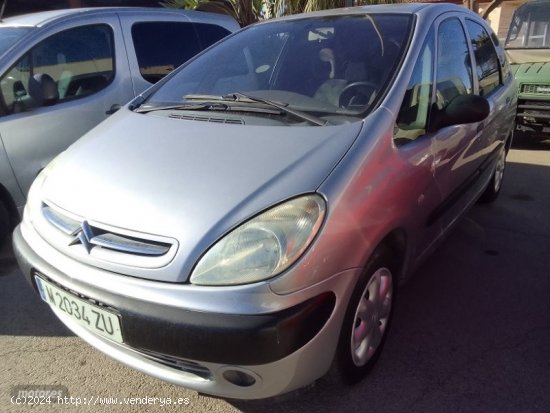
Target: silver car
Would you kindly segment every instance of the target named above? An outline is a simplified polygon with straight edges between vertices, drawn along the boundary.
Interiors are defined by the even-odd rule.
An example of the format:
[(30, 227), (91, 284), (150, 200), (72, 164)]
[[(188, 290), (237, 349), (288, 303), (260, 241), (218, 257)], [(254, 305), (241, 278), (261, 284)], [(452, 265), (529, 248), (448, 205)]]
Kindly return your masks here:
[(307, 385), (331, 370), (349, 384), (360, 380), (378, 359), (390, 326), (397, 288), (435, 247), (466, 209), (478, 200), (493, 201), (500, 191), (517, 101), (516, 90), (502, 47), (484, 20), (459, 6), (409, 4), (334, 10), (261, 23), (235, 33), (181, 67), (74, 144), (43, 171), (31, 188), (22, 224), (15, 230), (14, 247), (24, 276), (65, 325), (90, 344), (127, 365), (161, 379), (205, 393), (224, 397), (249, 399), (270, 397)]
[(39, 172), (58, 154), (97, 124), (179, 65), (221, 38), (238, 29), (236, 21), (229, 17), (210, 13), (185, 12), (177, 9), (114, 8), (72, 9), (34, 13), (0, 20), (0, 243), (9, 230), (19, 221), (29, 187)]

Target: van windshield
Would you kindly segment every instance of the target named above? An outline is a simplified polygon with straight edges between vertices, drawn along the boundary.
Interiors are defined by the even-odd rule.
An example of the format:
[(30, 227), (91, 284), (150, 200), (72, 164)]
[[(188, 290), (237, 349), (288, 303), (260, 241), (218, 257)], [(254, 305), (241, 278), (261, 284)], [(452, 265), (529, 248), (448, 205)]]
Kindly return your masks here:
[(22, 37), (33, 28), (27, 27), (0, 27), (0, 55), (4, 53), (7, 50), (14, 44)]
[(516, 10), (513, 17), (506, 42), (506, 48), (515, 49), (539, 49), (550, 48), (550, 0), (543, 2), (539, 2), (527, 3)]
[[(252, 106), (271, 102), (288, 115), (281, 107), (308, 116), (312, 123), (322, 123), (317, 117), (360, 117), (368, 113), (381, 98), (398, 67), (406, 50), (412, 27), (412, 16), (400, 14), (366, 14), (277, 21), (268, 22), (249, 27), (228, 38), (185, 65), (144, 103), (145, 109), (178, 104), (189, 104), (193, 101), (194, 107), (202, 101), (211, 101), (224, 102), (225, 107), (232, 107), (231, 101), (238, 100), (240, 108), (248, 104)], [(258, 111), (253, 116), (262, 116), (263, 111)]]

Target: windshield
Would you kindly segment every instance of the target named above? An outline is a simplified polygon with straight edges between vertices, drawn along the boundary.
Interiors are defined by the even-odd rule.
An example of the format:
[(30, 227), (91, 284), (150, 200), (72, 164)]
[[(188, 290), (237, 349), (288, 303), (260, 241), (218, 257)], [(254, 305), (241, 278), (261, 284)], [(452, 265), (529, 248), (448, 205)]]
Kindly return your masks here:
[[(357, 15), (268, 22), (250, 27), (227, 39), (183, 67), (146, 101), (143, 106), (147, 108), (189, 103), (216, 99), (225, 101), (238, 100), (240, 104), (254, 105), (276, 103), (279, 113), (288, 119), (299, 113), (309, 116), (332, 118), (326, 124), (333, 123), (335, 118), (363, 117), (381, 95), (400, 62), (411, 31), (411, 16), (386, 14), (381, 15)], [(323, 120), (315, 120), (310, 123), (323, 124)], [(262, 110), (253, 115), (262, 116)], [(271, 109), (269, 116), (274, 116)]]
[(2, 54), (24, 35), (32, 29), (28, 27), (0, 27), (0, 55)]
[(506, 48), (527, 48), (531, 49), (542, 48), (550, 48), (550, 1), (546, 2), (528, 3), (517, 9), (513, 17), (506, 42)]

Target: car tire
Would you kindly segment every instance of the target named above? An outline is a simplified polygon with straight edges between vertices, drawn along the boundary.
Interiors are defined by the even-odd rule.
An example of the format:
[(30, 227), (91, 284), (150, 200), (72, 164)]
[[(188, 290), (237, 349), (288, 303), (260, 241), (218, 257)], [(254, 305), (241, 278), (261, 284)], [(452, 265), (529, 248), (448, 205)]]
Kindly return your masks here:
[(501, 190), (503, 181), (506, 163), (506, 149), (504, 145), (499, 151), (492, 176), (490, 181), (487, 187), (481, 196), (479, 200), (480, 203), (490, 203), (496, 200)]
[(0, 246), (2, 245), (10, 229), (10, 217), (7, 209), (2, 201), (0, 201)]
[(391, 322), (395, 300), (396, 284), (396, 266), (393, 261), (390, 250), (384, 247), (379, 247), (375, 251), (358, 281), (350, 299), (342, 326), (336, 355), (332, 370), (332, 376), (336, 376), (346, 384), (355, 384), (369, 373), (380, 356)]

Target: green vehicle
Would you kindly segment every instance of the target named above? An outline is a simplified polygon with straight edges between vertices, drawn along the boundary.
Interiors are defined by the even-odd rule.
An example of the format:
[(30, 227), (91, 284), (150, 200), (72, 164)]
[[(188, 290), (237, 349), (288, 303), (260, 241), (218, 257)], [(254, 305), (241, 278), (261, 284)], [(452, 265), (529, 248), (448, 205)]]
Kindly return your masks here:
[(516, 123), (516, 131), (520, 135), (525, 135), (542, 139), (550, 139), (550, 0), (536, 0), (525, 3), (515, 11), (508, 33), (505, 46), (519, 90)]

